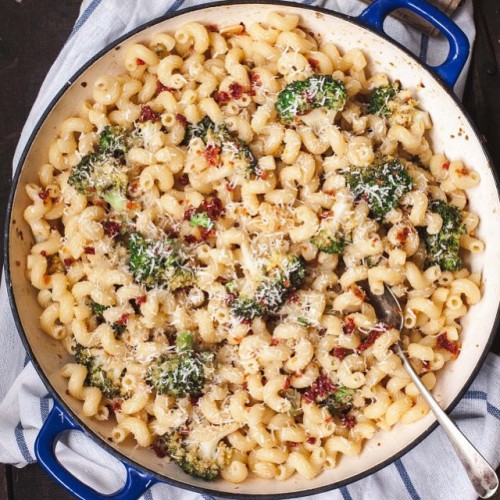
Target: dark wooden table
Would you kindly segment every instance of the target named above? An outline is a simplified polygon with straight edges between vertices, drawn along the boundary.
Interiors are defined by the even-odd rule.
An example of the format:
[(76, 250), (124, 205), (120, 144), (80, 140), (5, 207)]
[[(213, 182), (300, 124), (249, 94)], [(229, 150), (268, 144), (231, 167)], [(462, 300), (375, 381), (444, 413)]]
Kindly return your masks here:
[[(24, 123), (43, 79), (64, 43), (78, 14), (81, 0), (0, 0), (0, 164), (1, 168), (0, 183), (0, 228), (3, 234), (5, 211), (10, 184), (11, 161)], [(496, 0), (476, 0), (475, 5), (475, 15), (478, 34), (464, 102), (473, 120), (486, 140), (494, 160), (500, 157), (500, 2)], [(64, 491), (36, 464), (19, 469), (0, 464), (0, 500), (65, 500), (73, 497)], [(500, 336), (498, 336), (493, 351), (500, 354)]]

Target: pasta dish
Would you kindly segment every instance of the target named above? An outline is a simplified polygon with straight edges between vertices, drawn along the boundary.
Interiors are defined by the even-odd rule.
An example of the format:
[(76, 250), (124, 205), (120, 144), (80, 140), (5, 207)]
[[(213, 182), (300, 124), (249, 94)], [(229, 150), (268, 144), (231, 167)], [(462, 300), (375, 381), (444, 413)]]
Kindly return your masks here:
[[(92, 99), (82, 103), (73, 116), (64, 120), (38, 170), (39, 182), (25, 186), (31, 202), (24, 214), (35, 238), (26, 264), (32, 285), (38, 290), (42, 331), (61, 342), (73, 358), (60, 372), (68, 381), (68, 394), (82, 402), (84, 416), (115, 422), (111, 437), (116, 444), (131, 439), (198, 478), (239, 483), (251, 476), (282, 481), (297, 473), (309, 480), (338, 463), (342, 455), (355, 456), (376, 432), (418, 420), (429, 410), (391, 347), (400, 337), (413, 366), (429, 389), (436, 384), (436, 372), (460, 353), (460, 318), (481, 298), (481, 275), (468, 270), (466, 252), (482, 252), (485, 244), (474, 236), (480, 218), (469, 211), (466, 191), (479, 183), (478, 173), (432, 149), (427, 133), (433, 127), (429, 113), (419, 107), (418, 88), (408, 89), (384, 74), (371, 72), (368, 57), (355, 47), (342, 54), (334, 44), (322, 42), (302, 25), (298, 16), (273, 13), (262, 23), (215, 26), (190, 22), (171, 34), (159, 33), (146, 42), (125, 46), (123, 74), (101, 76), (92, 83)], [(388, 285), (404, 306), (404, 328), (402, 333), (380, 322), (359, 283), (365, 280), (376, 296)]]

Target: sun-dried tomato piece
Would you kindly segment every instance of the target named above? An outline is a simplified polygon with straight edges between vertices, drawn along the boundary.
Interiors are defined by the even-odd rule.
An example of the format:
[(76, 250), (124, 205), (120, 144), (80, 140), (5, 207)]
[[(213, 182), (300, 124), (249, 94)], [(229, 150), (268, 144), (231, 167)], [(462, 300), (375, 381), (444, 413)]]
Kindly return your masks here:
[(150, 121), (154, 122), (159, 121), (160, 117), (158, 113), (156, 112), (150, 107), (146, 105), (142, 105), (144, 106), (141, 106), (141, 111), (139, 119), (139, 122), (144, 123), (142, 122)]
[(323, 398), (328, 394), (332, 392), (336, 392), (338, 390), (327, 376), (324, 375), (317, 378), (316, 380), (307, 391), (303, 394), (303, 398), (306, 402), (310, 403), (314, 401), (318, 398)]

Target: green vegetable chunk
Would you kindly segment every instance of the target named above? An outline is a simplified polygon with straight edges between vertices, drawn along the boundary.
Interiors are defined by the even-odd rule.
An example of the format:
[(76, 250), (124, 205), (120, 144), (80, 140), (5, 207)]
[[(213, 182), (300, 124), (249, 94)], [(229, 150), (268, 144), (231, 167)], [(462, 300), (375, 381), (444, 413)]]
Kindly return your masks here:
[(369, 113), (385, 117), (392, 115), (389, 106), (389, 102), (394, 99), (401, 88), (400, 82), (396, 81), (393, 85), (383, 86), (377, 88), (373, 90), (369, 98), (368, 107)]
[(460, 209), (454, 205), (450, 205), (440, 200), (434, 200), (429, 203), (428, 209), (432, 212), (439, 214), (443, 220), (442, 227), (438, 234), (430, 235), (424, 229), (423, 234), (427, 255), (425, 266), (439, 265), (442, 271), (454, 271), (458, 270), (463, 266), (459, 255), (460, 243), (460, 236), (466, 233), (465, 227), (462, 223)]
[(128, 200), (126, 196), (128, 181), (127, 170), (123, 156), (127, 149), (126, 144), (125, 130), (120, 127), (105, 127), (100, 136), (98, 151), (85, 156), (72, 170), (68, 179), (68, 184), (75, 188), (78, 192), (87, 196), (97, 196), (109, 203), (116, 212), (123, 211), (126, 207)]
[(87, 376), (85, 382), (89, 386), (99, 388), (107, 399), (112, 399), (120, 395), (121, 391), (121, 385), (119, 381), (115, 380), (113, 376), (104, 369), (104, 354), (98, 349), (90, 348), (86, 348), (79, 344), (77, 344), (75, 350), (75, 356), (77, 363), (84, 365), (87, 369)]
[(252, 152), (246, 143), (237, 137), (233, 137), (226, 128), (224, 124), (216, 124), (206, 115), (201, 121), (196, 124), (188, 124), (183, 144), (187, 146), (193, 138), (199, 138), (205, 143), (206, 147), (212, 150), (209, 161), (213, 161), (214, 165), (229, 163), (238, 164), (242, 170), (244, 170), (247, 176), (254, 174), (259, 174), (257, 160)]
[(355, 390), (342, 386), (340, 386), (336, 392), (332, 392), (328, 394), (321, 404), (327, 408), (329, 412), (332, 416), (337, 416), (344, 415), (349, 412), (352, 408), (352, 400)]
[(392, 160), (387, 159), (367, 167), (352, 167), (346, 175), (346, 179), (347, 185), (356, 199), (363, 199), (368, 203), (372, 216), (381, 222), (389, 211), (398, 206), (400, 198), (411, 190), (413, 182), (405, 167), (396, 159)]
[(183, 332), (178, 334), (175, 352), (162, 355), (155, 359), (149, 367), (148, 374), (146, 379), (148, 384), (155, 388), (159, 394), (165, 394), (177, 398), (187, 396), (202, 396), (205, 382), (211, 378), (214, 367), (214, 353), (208, 351), (196, 352), (194, 348), (194, 337), (192, 333), (188, 332)]
[(252, 320), (256, 317), (272, 314), (276, 314), (284, 304), (290, 295), (302, 285), (305, 277), (305, 261), (300, 257), (293, 256), (284, 258), (280, 265), (272, 269), (268, 270), (258, 287), (254, 298), (240, 297), (232, 302), (230, 308), (231, 313), (236, 317), (242, 320)]
[(232, 454), (231, 448), (222, 441), (222, 435), (228, 431), (217, 431), (214, 438), (212, 429), (208, 428), (206, 433), (205, 440), (199, 444), (190, 443), (189, 436), (185, 431), (176, 430), (159, 437), (153, 447), (159, 456), (167, 455), (186, 473), (192, 476), (208, 481), (212, 481), (218, 478), (222, 469), (224, 469), (230, 462)]
[(187, 286), (193, 285), (195, 281), (195, 275), (193, 269), (187, 266), (187, 258), (176, 240), (169, 239), (159, 240), (145, 238), (137, 232), (134, 232), (129, 235), (127, 247), (129, 258), (129, 268), (134, 277), (135, 281), (149, 287), (157, 286), (162, 287), (167, 287), (172, 290)]
[(320, 230), (311, 240), (314, 245), (318, 247), (319, 250), (329, 254), (342, 254), (347, 243), (347, 242), (343, 237), (336, 235), (332, 236), (325, 230)]
[(308, 112), (316, 108), (325, 107), (333, 110), (340, 111), (344, 108), (347, 98), (347, 94), (345, 86), (341, 81), (335, 80), (329, 75), (314, 75), (303, 81), (295, 81), (287, 85), (279, 94), (275, 106), (282, 123), (292, 123), (295, 117)]
[(106, 154), (110, 154), (114, 156), (122, 156), (128, 151), (127, 138), (127, 132), (125, 128), (117, 126), (106, 126), (100, 134), (99, 143), (99, 152)]
[(206, 229), (210, 229), (214, 226), (214, 222), (212, 220), (206, 212), (202, 212), (200, 213), (194, 213), (190, 218), (189, 222), (191, 226), (197, 226), (202, 227)]

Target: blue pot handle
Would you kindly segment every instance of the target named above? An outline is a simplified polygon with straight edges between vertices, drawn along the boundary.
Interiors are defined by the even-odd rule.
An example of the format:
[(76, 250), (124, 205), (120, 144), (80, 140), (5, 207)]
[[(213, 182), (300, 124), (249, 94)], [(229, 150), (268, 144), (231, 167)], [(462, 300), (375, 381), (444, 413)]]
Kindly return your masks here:
[(99, 493), (92, 488), (83, 483), (64, 468), (55, 455), (55, 449), (58, 438), (62, 432), (69, 430), (83, 431), (56, 402), (53, 408), (41, 429), (35, 443), (35, 453), (39, 462), (56, 482), (76, 497), (83, 500), (127, 500), (136, 499), (146, 492), (158, 480), (124, 463), (126, 471), (126, 481), (122, 489), (112, 494), (107, 495)]
[(372, 4), (364, 10), (358, 18), (358, 20), (374, 28), (379, 31), (383, 32), (383, 24), (386, 17), (393, 11), (400, 8), (408, 9), (419, 15), (438, 29), (448, 40), (450, 47), (449, 53), (444, 63), (432, 68), (447, 85), (453, 88), (468, 58), (470, 50), (470, 44), (464, 32), (448, 17), (436, 7), (423, 0), (374, 0)]

